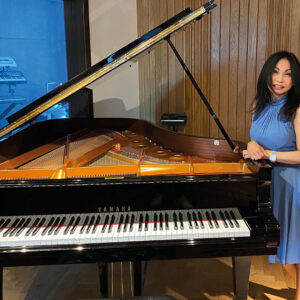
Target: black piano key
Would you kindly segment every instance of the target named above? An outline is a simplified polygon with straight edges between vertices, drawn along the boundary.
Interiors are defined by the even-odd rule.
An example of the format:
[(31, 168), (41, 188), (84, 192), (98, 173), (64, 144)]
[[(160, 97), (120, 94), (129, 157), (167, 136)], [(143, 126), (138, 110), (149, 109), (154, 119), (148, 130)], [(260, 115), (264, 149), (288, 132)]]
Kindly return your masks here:
[(29, 236), (33, 231), (38, 224), (40, 220), (39, 216), (38, 218), (35, 219), (32, 225), (27, 231), (25, 235), (25, 236)]
[(11, 221), (11, 220), (9, 217), (8, 220), (7, 218), (3, 224), (2, 224), (0, 228), (0, 233), (3, 229), (7, 228), (7, 227)]
[(113, 214), (111, 218), (108, 230), (109, 233), (111, 233), (115, 219), (115, 215)]
[(148, 231), (149, 225), (149, 215), (150, 214), (146, 213), (145, 220), (145, 229), (143, 230)]
[(200, 223), (201, 228), (203, 229), (205, 227), (203, 221), (202, 215), (200, 211), (197, 212), (198, 219)]
[(207, 211), (205, 211), (205, 216), (208, 222), (209, 229), (210, 227), (211, 229), (215, 227), (214, 226), (211, 220), (211, 216), (209, 212)]
[(216, 228), (219, 228), (220, 227), (215, 213), (214, 211), (211, 211), (212, 218)]
[(213, 223), (212, 223), (210, 214), (207, 210), (205, 213), (206, 218), (208, 222), (209, 227), (212, 229), (213, 227)]
[(128, 231), (127, 230), (127, 229), (129, 222), (129, 216), (127, 213), (126, 215), (124, 224), (123, 231), (124, 232)]
[(235, 215), (233, 211), (231, 209), (230, 212), (229, 211), (231, 217), (235, 224), (238, 229), (240, 227), (239, 223), (238, 223)]
[(232, 224), (231, 218), (227, 210), (225, 210), (225, 216), (229, 223), (229, 225), (232, 229), (234, 227), (233, 222)]
[(139, 223), (138, 231), (142, 231), (142, 226), (144, 217), (142, 212), (141, 214), (140, 212)]
[(175, 211), (173, 214), (174, 229), (177, 230), (178, 230), (178, 226), (177, 221), (178, 223), (178, 217)]
[(71, 228), (71, 225), (72, 227), (75, 220), (75, 218), (73, 215), (70, 219), (68, 224), (64, 231), (64, 234), (68, 234), (68, 233)]
[(184, 220), (182, 212), (179, 212), (179, 217), (180, 227), (183, 231), (184, 227), (184, 223), (183, 222)]
[(16, 236), (19, 236), (25, 229), (29, 224), (31, 222), (31, 218), (26, 218), (26, 220), (23, 226), (20, 228), (19, 229), (16, 234)]
[(119, 220), (117, 231), (118, 232), (122, 231), (121, 230), (121, 228), (124, 223), (124, 216), (125, 215), (121, 214)]
[(190, 212), (187, 212), (187, 217), (190, 230), (191, 229), (193, 229), (192, 217)]
[(87, 228), (89, 221), (89, 216), (86, 216), (86, 217), (82, 226), (81, 231), (80, 229), (80, 234), (83, 234), (85, 229), (87, 229)]
[(226, 221), (225, 216), (223, 212), (223, 211), (220, 210), (219, 213), (222, 220), (223, 224), (225, 228), (228, 228), (228, 225)]
[(11, 237), (15, 234), (16, 234), (17, 231), (22, 227), (25, 222), (26, 218), (21, 218), (17, 225), (15, 227), (11, 232), (10, 230), (9, 236)]
[(157, 227), (158, 219), (157, 213), (154, 213), (153, 217), (154, 225), (154, 231), (157, 231)]
[(16, 227), (20, 220), (20, 218), (16, 218), (12, 224), (3, 234), (4, 238), (5, 237)]
[(70, 232), (70, 234), (74, 234), (75, 230), (77, 229), (77, 227), (79, 224), (81, 220), (81, 218), (79, 215), (76, 219), (76, 220), (73, 227), (72, 228)]
[(165, 213), (165, 226), (166, 230), (169, 230), (169, 217), (168, 213)]
[(4, 225), (5, 220), (3, 217), (0, 221), (0, 228), (1, 230), (3, 223)]
[(62, 227), (66, 225), (66, 223), (65, 225), (67, 219), (68, 218), (64, 217), (60, 220), (60, 222), (55, 230), (54, 235), (57, 235), (60, 231)]
[(103, 226), (101, 232), (104, 233), (108, 225), (109, 219), (109, 215), (106, 215)]
[(44, 229), (42, 233), (42, 235), (45, 235), (47, 232), (52, 226), (55, 220), (55, 217), (51, 217), (47, 225)]
[(37, 234), (38, 232), (42, 227), (46, 221), (46, 219), (44, 216), (40, 221), (37, 226), (34, 230), (32, 234), (33, 236)]
[(100, 225), (101, 218), (99, 214), (96, 219), (94, 227), (92, 231), (93, 235), (95, 232), (96, 234), (97, 226)]
[(132, 214), (131, 217), (129, 231), (132, 232), (133, 230), (133, 226), (135, 222), (135, 214)]
[(8, 226), (11, 221), (11, 219), (10, 218), (6, 219), (6, 220), (3, 224), (0, 229), (0, 232)]
[(195, 228), (198, 229), (199, 227), (197, 220), (197, 217), (195, 211), (193, 211), (192, 214), (193, 219)]
[(95, 225), (95, 216), (92, 216), (90, 220), (89, 224), (87, 228), (86, 233), (89, 233), (92, 227), (93, 226), (97, 227)]
[(163, 230), (163, 220), (164, 222), (163, 218), (163, 214), (161, 212), (159, 215), (159, 229), (162, 230)]
[(48, 230), (48, 235), (51, 235), (54, 231), (55, 233), (55, 229), (56, 230), (58, 225), (60, 221), (60, 217), (56, 217), (55, 221), (54, 221), (53, 225), (49, 231)]
[(26, 220), (25, 216), (23, 219), (22, 217), (19, 223), (18, 223), (14, 230), (10, 232), (9, 236), (12, 236), (16, 234), (17, 236), (17, 232), (21, 230), (22, 229), (24, 224), (25, 224)]

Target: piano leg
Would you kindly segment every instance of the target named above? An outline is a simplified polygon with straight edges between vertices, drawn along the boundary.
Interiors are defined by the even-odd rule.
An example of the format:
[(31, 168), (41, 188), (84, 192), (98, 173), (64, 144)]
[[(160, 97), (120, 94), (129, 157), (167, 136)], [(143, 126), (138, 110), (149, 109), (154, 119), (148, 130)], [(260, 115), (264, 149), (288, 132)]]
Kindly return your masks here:
[(0, 300), (4, 299), (3, 298), (3, 267), (0, 267)]
[(238, 257), (232, 257), (233, 273), (233, 280), (235, 300), (247, 300), (249, 284), (249, 278), (251, 262), (252, 257), (250, 256), (240, 256)]
[(142, 274), (141, 270), (142, 266), (141, 261), (135, 261), (133, 262), (134, 268), (134, 296), (140, 296), (142, 292)]
[(107, 263), (100, 263), (99, 261), (98, 266), (98, 268), (100, 284), (100, 288), (101, 294), (103, 298), (107, 298), (108, 296), (108, 267)]

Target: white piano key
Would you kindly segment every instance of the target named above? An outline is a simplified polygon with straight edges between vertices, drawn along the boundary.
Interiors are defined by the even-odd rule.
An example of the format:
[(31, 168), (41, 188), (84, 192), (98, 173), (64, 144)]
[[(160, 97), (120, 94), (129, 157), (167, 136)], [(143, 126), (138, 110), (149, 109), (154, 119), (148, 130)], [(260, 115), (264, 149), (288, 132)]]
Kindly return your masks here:
[[(26, 238), (26, 232), (29, 226), (30, 227), (33, 223), (33, 221), (31, 216), (22, 216), (22, 218), (25, 218), (25, 222), (24, 222), (22, 227), (18, 228), (18, 229), (15, 233), (11, 238), (10, 243), (12, 243), (12, 245), (24, 247), (27, 243)], [(28, 224), (27, 222), (30, 218), (30, 222)], [(23, 226), (27, 225), (26, 226), (26, 227)]]
[(9, 241), (9, 235), (8, 230), (11, 230), (11, 226), (15, 223), (15, 221), (19, 218), (15, 216), (8, 216), (10, 217), (5, 217), (4, 227), (1, 228), (0, 233), (0, 245), (1, 247), (5, 247), (6, 246), (8, 241)]
[(82, 226), (79, 232), (79, 242), (77, 242), (81, 245), (84, 244), (88, 244), (92, 243), (91, 239), (92, 239), (94, 233), (93, 232), (94, 226), (96, 225), (92, 225), (92, 222), (95, 223), (98, 215), (100, 214), (88, 214), (88, 215), (84, 215), (82, 216), (84, 221), (82, 222), (85, 222), (86, 216), (88, 216), (89, 217), (88, 222), (83, 228)]
[(137, 241), (144, 241), (145, 239), (145, 216), (142, 211), (141, 213), (140, 210), (137, 214), (137, 222), (134, 226), (134, 232), (135, 230), (134, 236), (134, 240)]
[(250, 232), (249, 228), (243, 219), (237, 219), (237, 221), (240, 226), (239, 231), (240, 237), (248, 237), (250, 236)]
[(101, 215), (100, 217), (100, 221), (98, 223), (97, 221), (94, 227), (93, 225), (90, 241), (92, 243), (102, 243), (102, 237), (101, 230), (102, 232), (103, 222), (104, 222), (103, 217), (105, 215)]
[(154, 219), (154, 211), (149, 211), (148, 213), (149, 217), (148, 230), (147, 237), (146, 235), (147, 239), (148, 240), (152, 241), (156, 240), (157, 232), (156, 223)]
[(46, 245), (51, 245), (51, 240), (47, 240), (47, 236), (48, 235), (44, 234), (44, 231), (47, 226), (49, 222), (53, 216), (47, 215), (43, 216), (42, 215), (41, 221), (44, 220), (43, 225), (41, 226), (38, 225), (32, 234), (32, 240), (31, 238), (32, 245), (37, 245), (41, 246)]
[(55, 229), (53, 239), (51, 244), (54, 245), (62, 245), (67, 244), (67, 240), (69, 237), (66, 233), (65, 235), (65, 230), (67, 227), (72, 216), (73, 215), (61, 215), (62, 220), (64, 217), (66, 218), (64, 224), (65, 225), (61, 224), (58, 228)]

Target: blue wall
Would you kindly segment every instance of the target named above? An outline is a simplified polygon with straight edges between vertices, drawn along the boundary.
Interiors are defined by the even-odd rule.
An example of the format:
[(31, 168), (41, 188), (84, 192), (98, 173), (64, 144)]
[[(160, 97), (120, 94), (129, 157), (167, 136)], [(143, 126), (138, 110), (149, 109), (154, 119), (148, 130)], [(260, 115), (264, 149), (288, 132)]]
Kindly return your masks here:
[[(18, 66), (10, 69), (14, 70), (20, 70), (28, 82), (22, 83), (11, 86), (15, 93), (9, 92), (9, 85), (0, 82), (0, 116), (2, 115), (0, 122), (0, 128), (7, 124), (5, 117), (13, 113), (21, 108), (54, 88), (59, 84), (68, 80), (66, 53), (65, 33), (63, 0), (0, 0), (0, 9), (1, 13), (0, 24), (0, 57), (12, 57)], [(44, 118), (66, 117), (67, 112), (67, 108), (63, 107), (57, 107), (52, 113), (44, 114)], [(16, 106), (3, 118), (3, 116), (9, 105), (8, 101), (10, 97)], [(0, 66), (0, 72), (4, 70)], [(56, 115), (57, 110), (61, 112)]]

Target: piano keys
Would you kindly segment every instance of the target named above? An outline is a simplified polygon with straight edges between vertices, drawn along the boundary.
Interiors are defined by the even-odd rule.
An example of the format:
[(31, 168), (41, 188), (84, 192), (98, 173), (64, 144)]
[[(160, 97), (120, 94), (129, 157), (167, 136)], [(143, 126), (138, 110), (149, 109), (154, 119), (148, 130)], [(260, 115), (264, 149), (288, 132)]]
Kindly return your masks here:
[(211, 209), (169, 210), (108, 213), (86, 214), (75, 214), (28, 216), (9, 216), (0, 218), (0, 251), (9, 251), (12, 246), (15, 252), (19, 250), (22, 252), (36, 248), (53, 247), (53, 248), (68, 245), (72, 245), (73, 248), (89, 246), (91, 244), (124, 243), (151, 241), (183, 240), (208, 239), (212, 239), (250, 237), (250, 228), (246, 221), (242, 218), (237, 208), (229, 208), (225, 209)]

